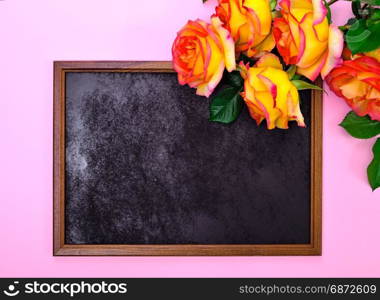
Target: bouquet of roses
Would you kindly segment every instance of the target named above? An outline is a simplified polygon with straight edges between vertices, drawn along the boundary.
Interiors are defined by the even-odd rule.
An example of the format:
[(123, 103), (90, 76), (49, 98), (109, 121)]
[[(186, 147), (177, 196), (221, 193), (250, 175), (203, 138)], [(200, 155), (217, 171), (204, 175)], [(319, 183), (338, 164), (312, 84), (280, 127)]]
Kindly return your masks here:
[[(348, 114), (341, 124), (355, 138), (369, 138), (380, 135), (380, 0), (352, 0), (352, 9), (355, 17), (349, 20), (345, 26), (338, 27), (332, 24), (330, 6), (339, 0), (278, 0), (238, 0), (219, 0), (214, 13), (208, 22), (201, 20), (190, 21), (179, 31), (172, 48), (174, 70), (177, 70), (179, 83), (195, 88), (198, 95), (208, 97), (212, 96), (210, 107), (210, 121), (230, 123), (237, 119), (245, 104), (252, 118), (259, 124), (265, 120), (268, 129), (280, 128), (287, 129), (289, 121), (296, 121), (299, 126), (305, 127), (304, 119), (300, 108), (298, 90), (309, 89), (322, 89), (315, 82), (319, 76), (326, 81), (332, 91), (346, 101), (353, 111)], [(374, 158), (368, 168), (368, 179), (373, 190), (380, 186), (380, 137), (373, 147)], [(214, 93), (221, 80), (225, 83)]]

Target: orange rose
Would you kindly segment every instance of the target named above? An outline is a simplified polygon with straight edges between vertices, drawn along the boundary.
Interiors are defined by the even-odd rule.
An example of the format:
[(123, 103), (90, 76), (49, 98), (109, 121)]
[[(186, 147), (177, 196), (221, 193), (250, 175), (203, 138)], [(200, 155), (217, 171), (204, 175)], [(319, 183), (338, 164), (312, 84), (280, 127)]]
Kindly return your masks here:
[(266, 118), (268, 130), (276, 127), (284, 129), (288, 129), (288, 121), (296, 120), (299, 126), (305, 127), (304, 119), (300, 110), (299, 101), (299, 95), (296, 87), (290, 81), (288, 75), (283, 69), (278, 57), (273, 54), (266, 54), (257, 61), (254, 67), (250, 68), (241, 63), (240, 66), (241, 73), (244, 79), (244, 91), (242, 95), (252, 117), (259, 124)]
[(244, 52), (250, 57), (262, 51), (271, 51), (275, 45), (272, 33), (271, 34), (272, 18), (269, 0), (219, 0), (216, 9), (216, 14), (220, 19), (226, 28), (230, 31), (235, 43), (237, 53)]
[(326, 8), (321, 0), (281, 0), (280, 3), (282, 17), (274, 19), (274, 28), (273, 30), (277, 48), (284, 60), (288, 64), (296, 64), (298, 73), (305, 76), (311, 80), (315, 80), (320, 73), (323, 79), (329, 72), (341, 62), (341, 56), (343, 48), (343, 34), (336, 26), (328, 24)]
[(191, 87), (197, 88), (197, 94), (204, 96), (209, 97), (221, 79), (225, 68), (229, 71), (233, 71), (236, 67), (234, 47), (234, 43), (228, 31), (223, 27), (218, 17), (212, 17), (211, 24), (205, 22), (201, 20), (189, 21), (178, 33), (172, 48), (173, 62), (174, 68), (178, 73), (178, 80), (181, 85), (187, 84)]
[(342, 63), (342, 65), (332, 70), (326, 78), (326, 81), (332, 91), (337, 95), (345, 99), (347, 103), (355, 112), (359, 116), (369, 115), (374, 120), (380, 121), (380, 62), (375, 59), (375, 58), (367, 56), (359, 56), (352, 60), (347, 60)]

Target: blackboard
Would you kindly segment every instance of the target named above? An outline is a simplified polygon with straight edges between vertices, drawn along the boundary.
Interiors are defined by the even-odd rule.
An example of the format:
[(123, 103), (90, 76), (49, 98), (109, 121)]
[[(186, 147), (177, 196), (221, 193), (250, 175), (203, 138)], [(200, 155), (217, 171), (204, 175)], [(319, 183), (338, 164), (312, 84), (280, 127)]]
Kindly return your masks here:
[(194, 90), (188, 87), (180, 86), (169, 62), (56, 62), (55, 67), (54, 202), (54, 255), (320, 255), (320, 232), (321, 96), (309, 91), (301, 91), (301, 107), (307, 127), (299, 129), (293, 121), (289, 130), (267, 130), (264, 123), (258, 127), (245, 110), (237, 121), (228, 125), (208, 121), (209, 99), (195, 95)]

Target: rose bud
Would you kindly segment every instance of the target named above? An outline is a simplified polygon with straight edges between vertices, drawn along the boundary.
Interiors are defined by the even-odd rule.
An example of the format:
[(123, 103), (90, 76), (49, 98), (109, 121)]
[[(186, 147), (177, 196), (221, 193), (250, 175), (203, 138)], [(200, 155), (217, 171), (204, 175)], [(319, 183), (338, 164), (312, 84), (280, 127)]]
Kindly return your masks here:
[(276, 127), (284, 129), (288, 129), (288, 121), (296, 120), (299, 126), (305, 127), (303, 115), (300, 110), (298, 89), (290, 82), (288, 75), (283, 69), (278, 57), (273, 54), (264, 54), (257, 62), (254, 66), (250, 68), (241, 63), (239, 67), (242, 75), (245, 79), (244, 84), (244, 91), (242, 95), (252, 118), (255, 119), (258, 125), (265, 119), (266, 119), (268, 129), (272, 129)]

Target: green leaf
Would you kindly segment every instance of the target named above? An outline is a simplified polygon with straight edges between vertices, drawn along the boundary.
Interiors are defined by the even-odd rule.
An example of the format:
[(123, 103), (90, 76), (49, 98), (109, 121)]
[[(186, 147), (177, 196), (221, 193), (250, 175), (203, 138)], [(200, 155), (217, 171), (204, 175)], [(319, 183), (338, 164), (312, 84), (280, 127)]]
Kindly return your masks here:
[(302, 78), (303, 78), (303, 76), (299, 74), (295, 74), (292, 79), (294, 80), (298, 80)]
[(339, 125), (342, 127), (352, 136), (356, 138), (362, 139), (366, 139), (371, 138), (380, 134), (380, 121), (371, 120), (368, 116), (361, 117), (357, 115), (352, 111), (346, 115), (343, 121)]
[(333, 23), (332, 22), (332, 20), (331, 9), (326, 0), (323, 0), (325, 6), (327, 10), (327, 14), (326, 16), (329, 24)]
[(303, 90), (310, 89), (319, 90), (323, 91), (321, 90), (323, 89), (318, 86), (307, 82), (302, 80), (292, 80), (293, 85), (299, 90)]
[(356, 18), (359, 19), (361, 18), (360, 12), (361, 8), (361, 4), (359, 0), (353, 0), (351, 4), (352, 11)]
[(274, 11), (276, 8), (277, 4), (277, 0), (270, 0), (270, 7), (271, 11)]
[(372, 161), (369, 165), (367, 169), (367, 172), (368, 180), (373, 191), (380, 187), (380, 138), (378, 138), (372, 149), (374, 156), (374, 157)]
[(242, 89), (235, 87), (228, 87), (221, 90), (216, 96), (212, 98), (210, 108), (210, 121), (219, 122), (227, 124), (232, 122), (236, 120), (239, 115), (240, 114), (244, 104), (240, 93)]
[(350, 25), (354, 24), (357, 20), (356, 18), (351, 18), (347, 21), (346, 25)]
[(374, 6), (380, 6), (380, 0), (360, 0), (360, 2)]
[(234, 71), (230, 73), (228, 71), (226, 77), (226, 78), (229, 85), (239, 88), (243, 86), (244, 81), (239, 71)]
[(367, 26), (371, 26), (377, 24), (380, 20), (380, 9), (371, 9), (371, 12), (367, 20)]
[(380, 9), (373, 9), (370, 16), (370, 19), (375, 20), (379, 20), (380, 18)]
[(345, 36), (346, 41), (349, 48), (353, 54), (364, 52), (368, 52), (377, 49), (380, 45), (380, 38), (379, 40), (380, 32), (380, 21), (372, 22), (371, 21), (368, 25), (366, 19), (359, 19), (355, 23), (351, 25)]
[(287, 70), (288, 71), (286, 71), (290, 80), (293, 79), (296, 72), (296, 67), (295, 65), (291, 65)]

